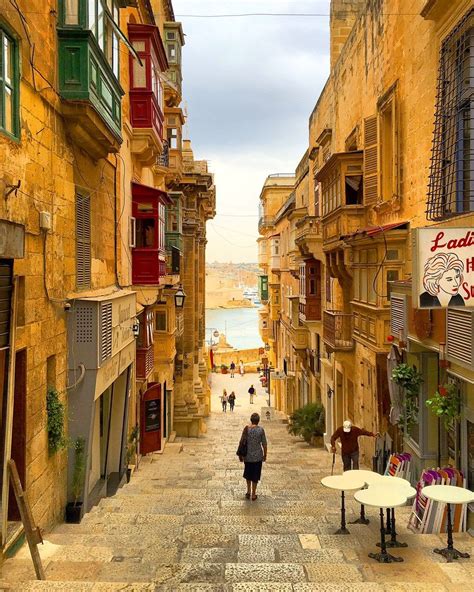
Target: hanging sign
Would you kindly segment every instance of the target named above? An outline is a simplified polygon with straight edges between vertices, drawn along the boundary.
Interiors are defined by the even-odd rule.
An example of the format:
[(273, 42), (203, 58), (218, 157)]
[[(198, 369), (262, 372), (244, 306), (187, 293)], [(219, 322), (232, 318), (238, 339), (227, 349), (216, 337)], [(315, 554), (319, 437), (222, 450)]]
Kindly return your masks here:
[(153, 399), (151, 400), (145, 401), (145, 432), (149, 432), (156, 431), (160, 429), (160, 399)]
[(432, 227), (415, 229), (415, 234), (413, 258), (413, 306), (419, 308), (474, 307), (474, 230), (467, 228), (448, 228)]

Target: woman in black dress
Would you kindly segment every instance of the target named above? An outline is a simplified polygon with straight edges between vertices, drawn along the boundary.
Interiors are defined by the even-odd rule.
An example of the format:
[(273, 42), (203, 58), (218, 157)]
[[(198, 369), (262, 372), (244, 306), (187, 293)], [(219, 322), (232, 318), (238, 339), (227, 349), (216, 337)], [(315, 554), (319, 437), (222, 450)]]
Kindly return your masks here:
[(267, 455), (267, 442), (264, 429), (259, 425), (260, 417), (258, 413), (253, 413), (250, 418), (251, 424), (245, 427), (247, 443), (247, 453), (243, 460), (245, 466), (243, 476), (247, 483), (247, 492), (245, 496), (248, 499), (257, 500), (256, 490), (258, 482), (261, 477), (262, 463), (266, 461)]

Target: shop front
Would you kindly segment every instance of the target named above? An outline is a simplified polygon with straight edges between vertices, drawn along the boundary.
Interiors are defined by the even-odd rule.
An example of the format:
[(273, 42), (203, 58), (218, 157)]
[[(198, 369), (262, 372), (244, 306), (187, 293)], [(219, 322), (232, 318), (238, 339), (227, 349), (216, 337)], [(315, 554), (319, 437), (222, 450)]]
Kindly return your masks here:
[[(76, 300), (72, 303), (68, 325), (69, 357), (69, 382), (72, 387), (69, 391), (69, 436), (76, 445), (82, 441), (85, 453), (85, 467), (81, 498), (83, 511), (88, 512), (102, 497), (113, 495), (126, 479), (126, 458), (128, 419), (136, 349), (133, 327), (136, 322), (136, 302), (135, 293), (130, 291), (120, 291), (112, 295)], [(69, 456), (68, 479), (68, 501), (76, 501), (78, 487), (73, 487), (73, 478), (76, 466), (76, 455), (73, 447)]]

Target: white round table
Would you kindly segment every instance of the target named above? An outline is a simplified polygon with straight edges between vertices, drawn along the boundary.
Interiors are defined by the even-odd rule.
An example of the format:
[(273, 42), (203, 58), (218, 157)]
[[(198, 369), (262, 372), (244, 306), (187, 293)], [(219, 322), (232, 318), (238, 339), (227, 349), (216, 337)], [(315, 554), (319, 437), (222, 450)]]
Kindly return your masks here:
[[(408, 500), (416, 496), (416, 489), (412, 487), (407, 480), (399, 478), (387, 476), (383, 476), (380, 480), (369, 486), (370, 489), (375, 490), (380, 490), (382, 495), (388, 491), (398, 491), (404, 495)], [(390, 540), (386, 542), (386, 547), (408, 547), (407, 543), (399, 542), (397, 539), (396, 527), (395, 510), (394, 508), (387, 508), (386, 512), (387, 518), (385, 530), (385, 534), (390, 534), (391, 536)]]
[(434, 549), (434, 552), (445, 557), (447, 562), (451, 562), (455, 559), (462, 558), (469, 558), (470, 554), (461, 552), (454, 548), (453, 544), (451, 512), (451, 504), (462, 504), (474, 502), (474, 493), (467, 489), (460, 487), (449, 485), (433, 485), (422, 488), (423, 495), (434, 501), (447, 504), (447, 547), (442, 549)]
[(380, 510), (380, 553), (369, 553), (369, 557), (374, 559), (381, 563), (401, 562), (403, 559), (399, 557), (395, 557), (388, 553), (386, 548), (384, 518), (384, 509), (390, 509), (404, 505), (407, 500), (407, 496), (399, 489), (390, 489), (386, 487), (382, 488), (375, 486), (369, 486), (369, 488), (361, 491), (357, 491), (354, 496), (357, 501), (362, 504), (373, 507), (378, 507)]
[[(383, 476), (373, 471), (360, 469), (353, 469), (346, 471), (342, 475), (362, 477), (367, 485), (370, 485), (377, 482), (383, 478)], [(360, 507), (360, 514), (359, 518), (351, 522), (351, 524), (363, 524), (367, 525), (370, 521), (365, 515), (365, 508), (363, 504)]]
[(333, 476), (328, 476), (321, 479), (321, 482), (324, 487), (341, 491), (341, 527), (334, 534), (351, 534), (346, 527), (345, 516), (345, 491), (351, 491), (363, 488), (365, 486), (365, 482), (360, 476), (337, 475)]

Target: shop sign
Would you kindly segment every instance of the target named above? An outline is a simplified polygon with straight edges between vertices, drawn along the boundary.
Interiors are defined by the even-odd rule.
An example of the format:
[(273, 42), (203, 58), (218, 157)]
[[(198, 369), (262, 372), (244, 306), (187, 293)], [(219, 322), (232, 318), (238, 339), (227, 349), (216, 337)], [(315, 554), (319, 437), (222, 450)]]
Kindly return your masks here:
[(151, 400), (145, 401), (145, 432), (152, 432), (156, 431), (160, 429), (160, 420), (161, 416), (160, 399), (153, 399)]
[(462, 306), (469, 307), (474, 307), (474, 230), (467, 228), (448, 228), (433, 227), (416, 229), (415, 234), (413, 258), (414, 275), (413, 280), (413, 306), (420, 308), (442, 308)]

